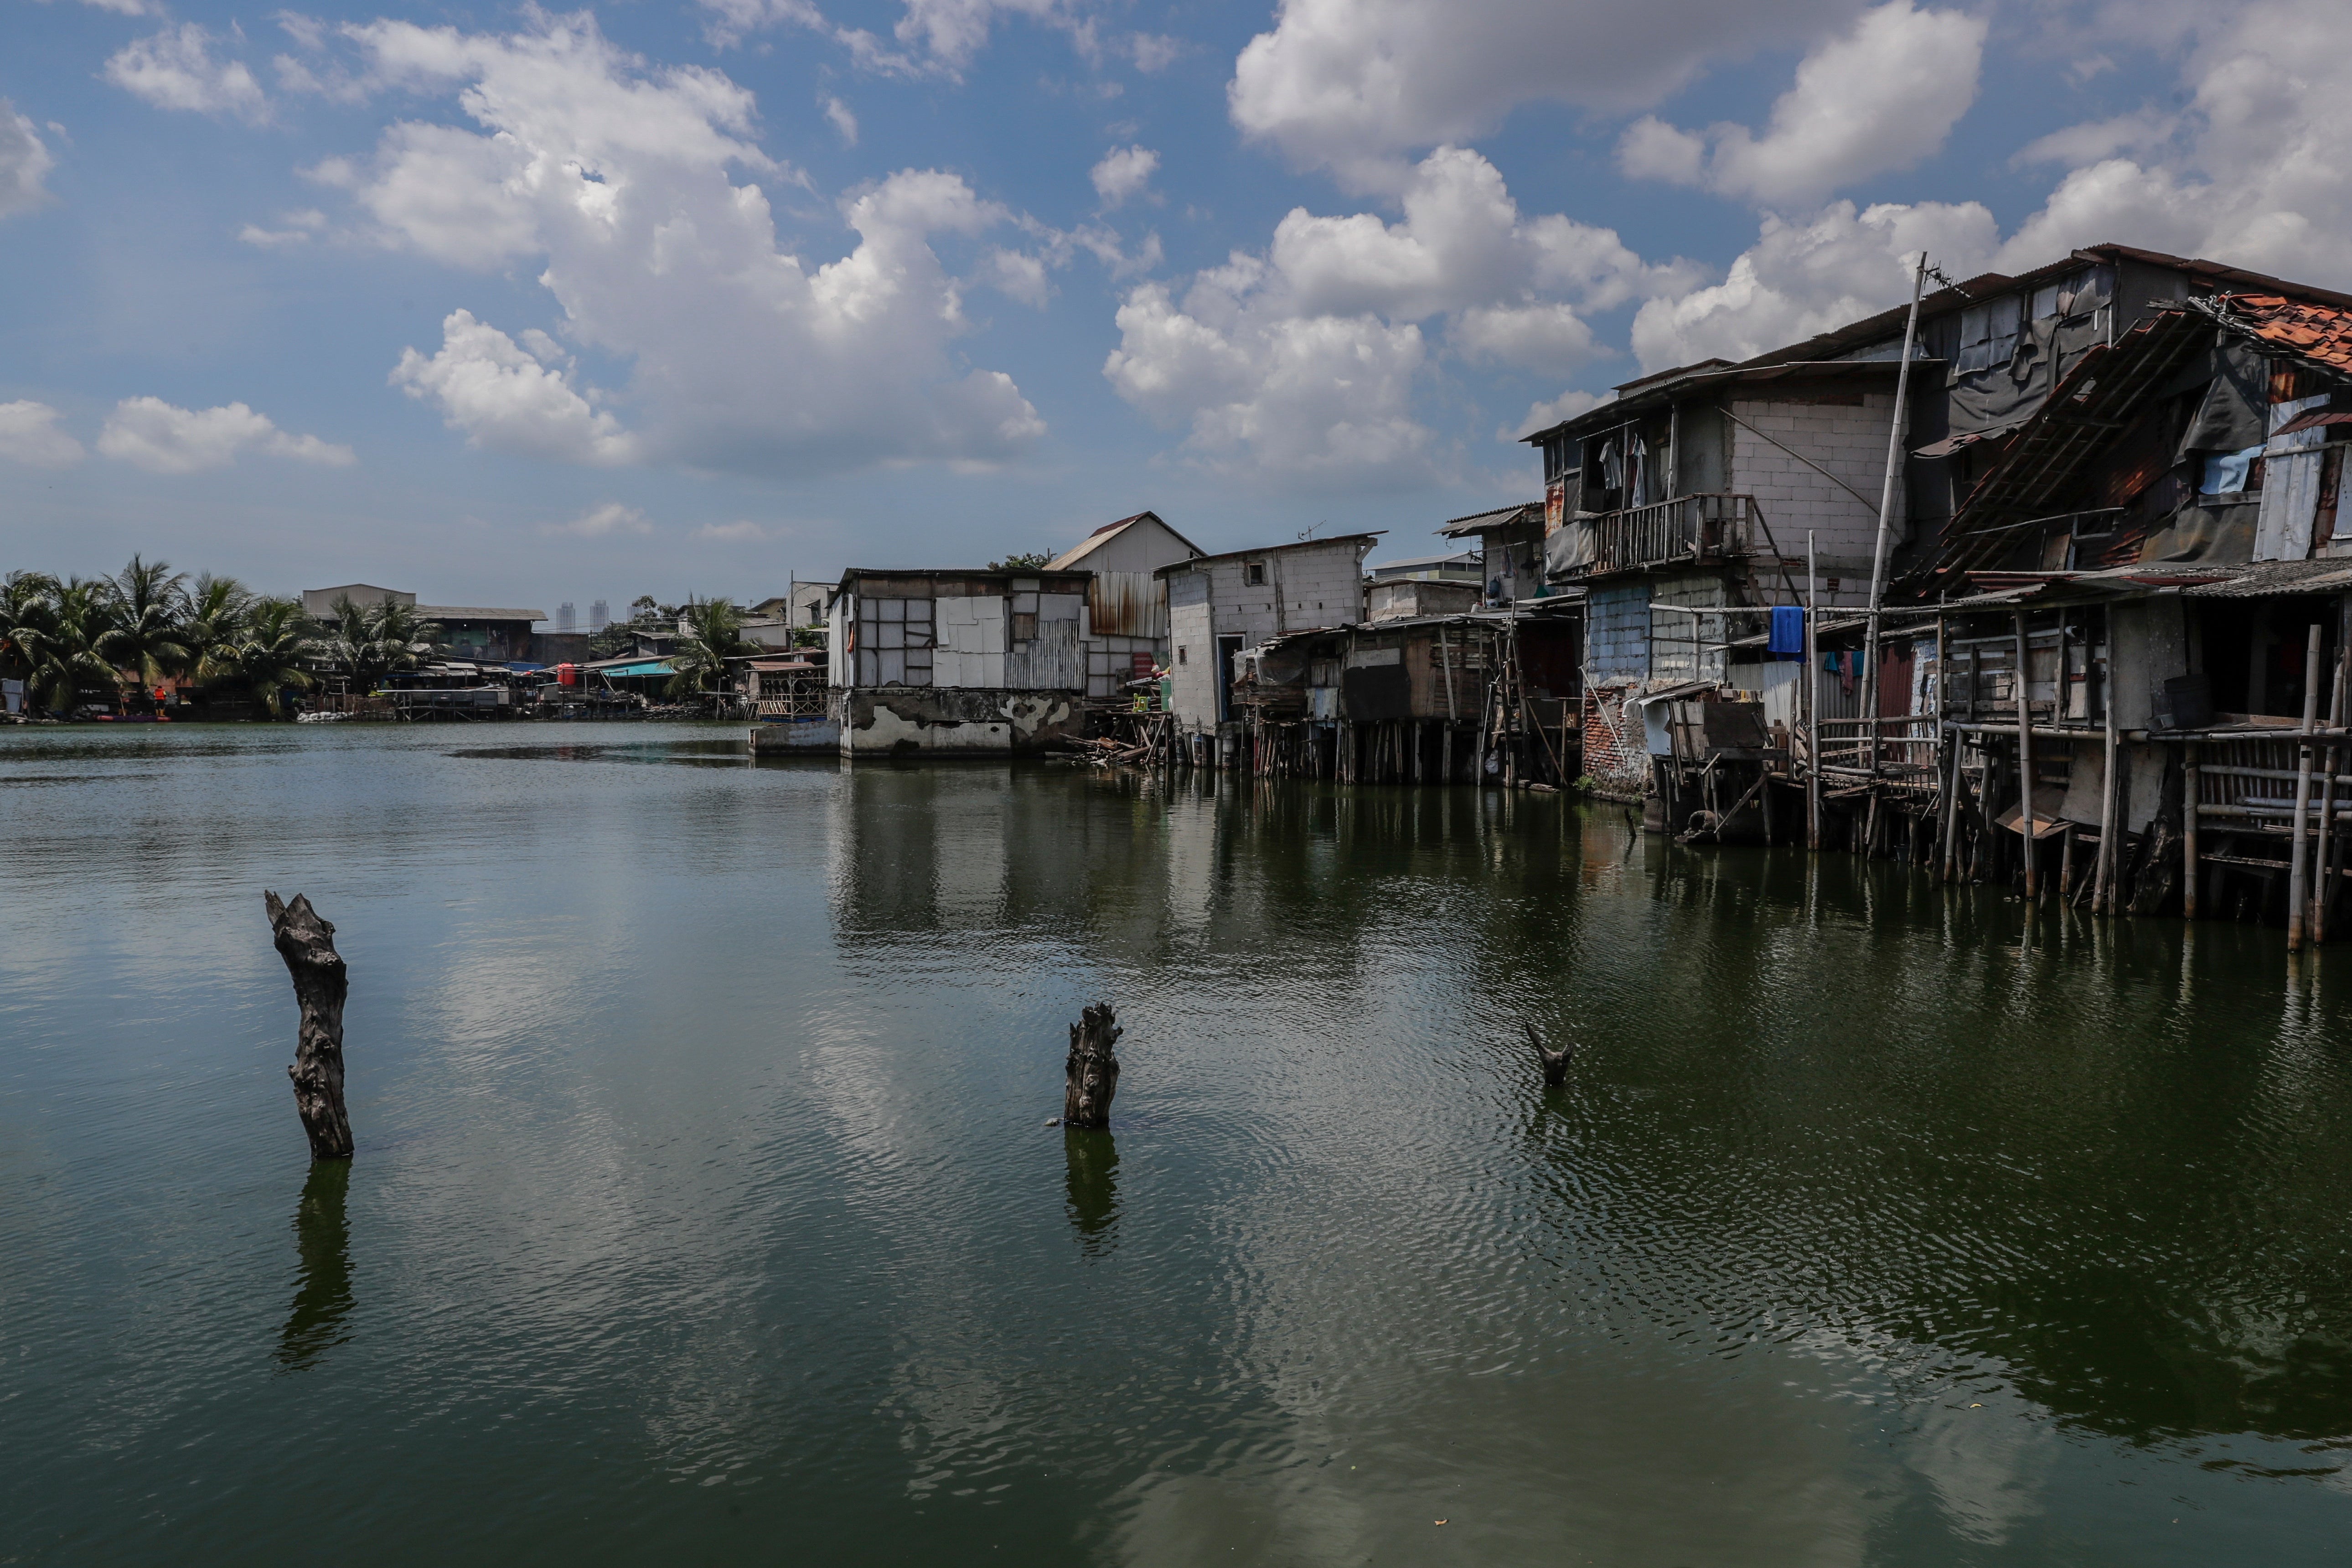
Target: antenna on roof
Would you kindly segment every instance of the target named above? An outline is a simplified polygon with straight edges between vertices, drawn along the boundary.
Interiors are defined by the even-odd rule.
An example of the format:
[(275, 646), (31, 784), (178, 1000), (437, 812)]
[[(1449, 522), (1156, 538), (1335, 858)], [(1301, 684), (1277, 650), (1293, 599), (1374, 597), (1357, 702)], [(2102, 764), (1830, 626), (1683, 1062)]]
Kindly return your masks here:
[(1328, 520), (1319, 520), (1315, 523), (1310, 525), (1297, 536), (1299, 542), (1309, 542), (1316, 529), (1328, 525)]
[(1945, 288), (1960, 294), (1963, 299), (1974, 299), (1971, 294), (1937, 267), (1928, 264), (1923, 268), (1925, 276), (1937, 281)]

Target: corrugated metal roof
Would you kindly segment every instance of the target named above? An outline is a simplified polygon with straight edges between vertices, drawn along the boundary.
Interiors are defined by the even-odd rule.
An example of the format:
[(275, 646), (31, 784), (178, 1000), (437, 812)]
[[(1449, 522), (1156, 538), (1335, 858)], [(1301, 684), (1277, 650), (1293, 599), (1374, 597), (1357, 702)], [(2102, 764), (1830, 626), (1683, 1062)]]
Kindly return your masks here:
[(1456, 538), (1496, 530), (1532, 519), (1540, 521), (1544, 511), (1544, 502), (1538, 500), (1515, 505), (1449, 520), (1440, 525), (1436, 531), (1442, 536)]

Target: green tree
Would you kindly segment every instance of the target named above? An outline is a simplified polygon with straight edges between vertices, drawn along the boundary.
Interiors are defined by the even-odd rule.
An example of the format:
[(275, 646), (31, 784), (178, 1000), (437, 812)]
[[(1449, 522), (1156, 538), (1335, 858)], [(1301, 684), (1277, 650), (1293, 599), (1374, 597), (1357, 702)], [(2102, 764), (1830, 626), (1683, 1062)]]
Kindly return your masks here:
[(238, 635), (224, 658), (226, 679), (244, 688), (275, 717), (285, 717), (283, 697), (286, 689), (307, 689), (316, 682), (304, 664), (319, 656), (320, 645), (298, 600), (262, 598), (252, 602)]
[(994, 561), (988, 563), (987, 569), (991, 571), (1031, 571), (1045, 568), (1055, 557), (1055, 552), (1041, 551), (1011, 554), (1001, 561)]
[(135, 553), (125, 569), (109, 583), (111, 625), (95, 640), (95, 650), (121, 670), (132, 671), (142, 687), (151, 687), (168, 676), (184, 671), (194, 662), (183, 632), (186, 608), (185, 574), (174, 572), (167, 562), (146, 563)]
[(201, 682), (233, 677), (233, 654), (255, 599), (251, 592), (234, 577), (200, 574), (187, 592), (187, 606), (181, 628), (181, 640), (190, 656), (190, 668)]
[(728, 658), (759, 652), (759, 647), (741, 637), (741, 612), (729, 600), (716, 598), (708, 600), (691, 599), (678, 613), (686, 630), (669, 657), (674, 672), (666, 692), (673, 700), (718, 689), (726, 680)]
[(59, 583), (50, 579), (47, 590), (15, 622), (10, 636), (25, 662), (27, 697), (53, 714), (70, 715), (80, 704), (80, 693), (92, 688), (111, 689), (117, 682), (117, 668), (99, 648), (100, 642), (113, 626), (112, 583), (106, 579), (86, 580), (77, 578)]

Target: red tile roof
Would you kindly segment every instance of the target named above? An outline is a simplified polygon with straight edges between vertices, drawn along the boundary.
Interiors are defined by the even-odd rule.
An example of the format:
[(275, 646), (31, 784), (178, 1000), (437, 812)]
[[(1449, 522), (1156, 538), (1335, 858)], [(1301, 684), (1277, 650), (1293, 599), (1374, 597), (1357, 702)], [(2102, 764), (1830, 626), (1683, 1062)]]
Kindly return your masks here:
[(2352, 310), (2289, 300), (2280, 295), (2228, 295), (2219, 301), (2226, 314), (2255, 337), (2289, 351), (2307, 360), (2352, 374)]

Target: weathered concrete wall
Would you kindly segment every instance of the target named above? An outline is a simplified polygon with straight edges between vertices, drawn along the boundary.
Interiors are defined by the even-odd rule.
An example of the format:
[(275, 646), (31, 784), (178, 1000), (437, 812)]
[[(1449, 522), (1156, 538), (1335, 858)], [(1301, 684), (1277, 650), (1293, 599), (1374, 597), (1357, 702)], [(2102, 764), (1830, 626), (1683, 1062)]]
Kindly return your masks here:
[(2118, 729), (2147, 729), (2152, 721), (2155, 696), (2165, 680), (2189, 672), (2189, 639), (2183, 604), (2177, 596), (2115, 605), (2110, 610), (2113, 699)]
[(1171, 656), (1171, 708), (1181, 727), (1190, 729), (1211, 727), (1217, 721), (1213, 624), (1208, 579), (1204, 574), (1176, 574), (1170, 578), (1170, 605)]
[[(1754, 495), (1781, 548), (1790, 558), (1802, 558), (1808, 529), (1815, 531), (1820, 572), (1842, 579), (1841, 603), (1851, 597), (1866, 599), (1894, 405), (1893, 393), (1874, 391), (1841, 400), (1739, 399), (1732, 406), (1731, 447), (1727, 489)], [(1906, 537), (1907, 500), (1898, 488), (1890, 552)], [(1821, 469), (1809, 466), (1774, 441), (1801, 453)], [(1845, 481), (1841, 486), (1819, 469)]]
[(1064, 738), (1083, 732), (1077, 691), (1046, 692), (943, 688), (898, 688), (835, 689), (832, 694), (829, 717), (840, 727), (840, 751), (848, 755), (999, 755), (1048, 750)]

